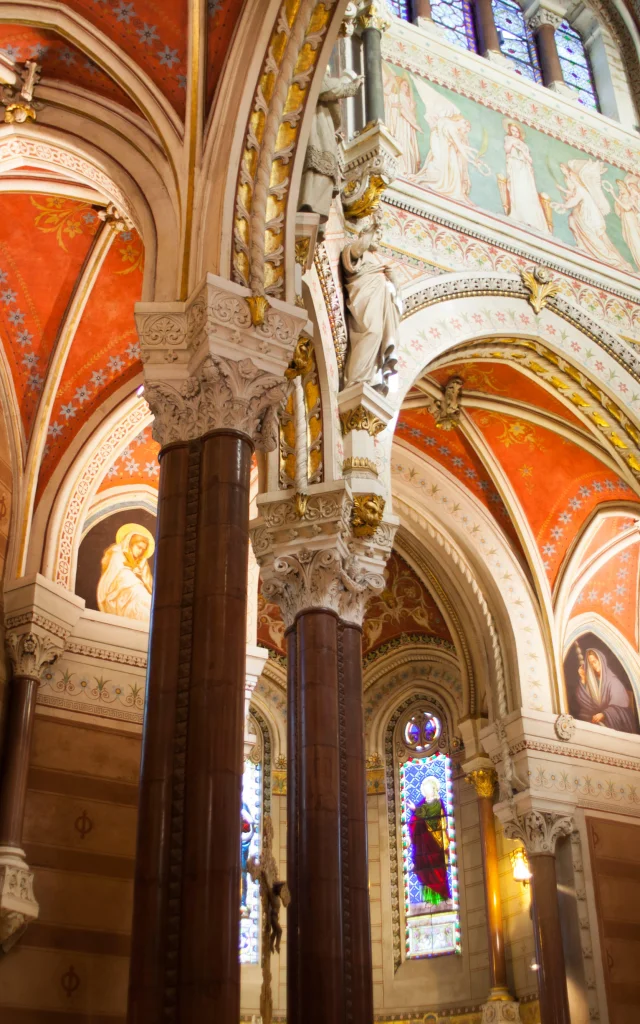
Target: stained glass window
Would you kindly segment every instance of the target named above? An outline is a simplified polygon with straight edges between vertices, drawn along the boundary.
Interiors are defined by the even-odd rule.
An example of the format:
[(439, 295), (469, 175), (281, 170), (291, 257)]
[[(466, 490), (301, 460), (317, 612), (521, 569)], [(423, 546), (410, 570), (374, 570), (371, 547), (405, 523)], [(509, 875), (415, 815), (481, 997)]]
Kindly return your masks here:
[(470, 3), (466, 0), (431, 0), (431, 12), (432, 20), (441, 27), (448, 42), (472, 51), (477, 51), (477, 45)]
[[(408, 958), (421, 958), (460, 952), (459, 896), (451, 769), (451, 760), (446, 754), (439, 752), (430, 756), (410, 758), (400, 766), (401, 817), (406, 939), (406, 954)], [(408, 730), (414, 740), (416, 728), (425, 737), (425, 730), (430, 731), (438, 720), (432, 715), (426, 715), (417, 722), (414, 714), (405, 727), (405, 741)]]
[(555, 34), (557, 49), (565, 83), (576, 92), (579, 102), (590, 109), (598, 110), (598, 103), (591, 68), (581, 37), (575, 29), (571, 27), (567, 21), (563, 21), (556, 30)]
[(538, 83), (542, 81), (537, 52), (533, 35), (527, 25), (521, 8), (517, 0), (492, 0), (493, 13), (500, 43), (501, 52), (509, 59), (517, 73)]
[(387, 0), (388, 5), (392, 13), (405, 20), (411, 20), (411, 11), (410, 0)]
[(260, 856), (260, 848), (262, 813), (262, 766), (246, 759), (243, 778), (241, 828), (241, 915), (240, 938), (240, 963), (259, 963), (260, 904), (259, 883), (252, 880), (247, 870), (247, 861), (249, 856)]

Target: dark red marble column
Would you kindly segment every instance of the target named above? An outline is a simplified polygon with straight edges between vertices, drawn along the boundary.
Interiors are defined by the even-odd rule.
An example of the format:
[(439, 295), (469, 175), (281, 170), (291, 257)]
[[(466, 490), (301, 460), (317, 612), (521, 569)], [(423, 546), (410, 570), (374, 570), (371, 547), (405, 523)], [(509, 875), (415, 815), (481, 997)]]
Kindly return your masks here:
[(193, 574), (192, 559), (185, 559), (187, 532), (192, 546), (197, 523), (197, 480), (200, 456), (198, 447), (185, 444), (165, 449), (161, 454), (155, 562), (155, 579), (148, 665), (147, 688), (139, 797), (138, 826), (129, 1003), (129, 1022), (140, 1024), (163, 1019), (168, 989), (175, 989), (177, 978), (177, 948), (168, 949), (169, 918), (175, 913), (175, 889), (171, 900), (171, 889), (177, 866), (171, 861), (173, 800), (182, 798), (179, 789), (174, 790), (174, 779), (179, 665), (191, 641), (190, 614), (192, 595), (185, 573)]
[(342, 787), (342, 809), (347, 825), (342, 829), (343, 843), (343, 909), (345, 954), (346, 1024), (370, 1024), (373, 1020), (373, 994), (367, 842), (365, 741), (364, 735), (361, 628), (341, 622), (339, 629), (339, 675), (341, 719), (340, 724)]
[(0, 788), (0, 846), (21, 848), (29, 763), (39, 679), (33, 676), (17, 675), (12, 680), (11, 684)]
[(289, 1003), (287, 1013), (288, 1024), (345, 1024), (344, 950), (342, 888), (338, 649), (338, 619), (332, 611), (319, 609), (300, 612), (295, 623), (296, 670), (290, 677), (289, 716), (296, 721), (289, 726), (290, 744), (289, 752), (288, 817), (290, 825), (288, 864), (294, 866), (293, 901), (290, 911), (287, 945), (289, 958)]
[(208, 1019), (220, 1024), (237, 1024), (240, 1012), (239, 920), (240, 864), (239, 830), (242, 780), (250, 460), (253, 448), (246, 434), (221, 429), (195, 441), (164, 450), (161, 469), (156, 577), (142, 764), (129, 1009), (129, 1024), (195, 1024)]
[(416, 21), (419, 17), (427, 19), (432, 19), (431, 5), (430, 0), (412, 0), (411, 12), (413, 20)]
[(555, 27), (552, 20), (541, 20), (539, 15), (537, 24), (536, 18), (532, 19), (531, 26), (535, 25), (534, 32), (538, 50), (543, 84), (547, 87), (555, 83), (564, 83), (563, 73), (559, 58), (555, 36)]
[(479, 51), (481, 54), (486, 55), (488, 51), (501, 52), (499, 39), (495, 22), (491, 0), (474, 0), (473, 5), (474, 18), (478, 37)]
[(551, 854), (534, 854), (529, 851), (529, 864), (532, 874), (532, 913), (538, 970), (538, 978), (541, 1024), (570, 1024), (564, 953), (561, 933), (555, 862), (555, 856)]

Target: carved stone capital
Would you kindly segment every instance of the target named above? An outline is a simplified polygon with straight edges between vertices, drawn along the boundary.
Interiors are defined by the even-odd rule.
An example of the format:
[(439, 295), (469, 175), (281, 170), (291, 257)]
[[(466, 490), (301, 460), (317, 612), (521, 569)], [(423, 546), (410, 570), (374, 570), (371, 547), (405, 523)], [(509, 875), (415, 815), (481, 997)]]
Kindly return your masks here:
[(261, 569), (264, 596), (280, 606), (286, 626), (292, 625), (298, 613), (308, 608), (324, 608), (332, 610), (345, 621), (361, 625), (367, 600), (385, 587), (384, 569), (391, 550), (396, 527), (393, 522), (381, 522), (369, 537), (355, 537), (352, 525), (353, 496), (347, 485), (330, 493), (320, 491), (309, 495), (303, 520), (298, 517), (293, 500), (268, 500), (268, 495), (259, 500), (260, 518), (254, 521), (251, 531), (254, 552)]
[(186, 302), (152, 303), (138, 303), (136, 307), (136, 321), (146, 382), (165, 381), (181, 382), (210, 355), (236, 360), (249, 356), (258, 367), (275, 374), (282, 374), (290, 360), (301, 331), (309, 327), (307, 313), (302, 309), (271, 297), (261, 310), (261, 317), (252, 316), (249, 289), (209, 273), (203, 283)]
[(541, 6), (526, 20), (530, 29), (534, 32), (543, 25), (551, 25), (554, 30), (558, 28), (564, 17)]
[(23, 851), (12, 847), (0, 847), (0, 948), (6, 953), (17, 942), (29, 923), (38, 918), (39, 906), (33, 894), (33, 875), (25, 861)]
[(506, 837), (523, 843), (528, 856), (533, 856), (541, 854), (549, 854), (554, 855), (557, 841), (561, 837), (570, 835), (575, 828), (573, 818), (570, 814), (536, 810), (530, 810), (525, 814), (503, 822), (503, 829)]
[(285, 398), (287, 383), (285, 379), (262, 370), (249, 359), (236, 360), (215, 356), (207, 356), (195, 375), (187, 377), (179, 386), (167, 381), (154, 381), (145, 387), (145, 397), (154, 416), (153, 436), (162, 447), (174, 442), (182, 442), (195, 439), (215, 429), (232, 428), (247, 434), (258, 450), (271, 451), (277, 447), (277, 410)]
[(490, 1000), (483, 1005), (482, 1010), (482, 1024), (520, 1024), (521, 1020), (519, 1008), (519, 1003), (510, 999), (503, 998)]
[(489, 768), (481, 768), (468, 772), (465, 776), (465, 780), (474, 787), (478, 796), (482, 798), (492, 798), (494, 795), (498, 777), (495, 769)]
[(14, 676), (26, 676), (37, 679), (41, 679), (41, 674), (45, 667), (53, 663), (62, 652), (64, 646), (61, 638), (29, 631), (21, 633), (9, 630), (4, 637), (8, 656), (11, 662)]

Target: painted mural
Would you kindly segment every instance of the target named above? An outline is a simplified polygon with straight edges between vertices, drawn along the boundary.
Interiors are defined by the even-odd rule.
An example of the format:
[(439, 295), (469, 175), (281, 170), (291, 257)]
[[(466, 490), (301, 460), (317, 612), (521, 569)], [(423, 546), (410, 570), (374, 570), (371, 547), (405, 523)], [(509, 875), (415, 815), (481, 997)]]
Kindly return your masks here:
[(83, 539), (79, 548), (76, 581), (76, 593), (85, 599), (88, 608), (144, 622), (149, 622), (153, 581), (153, 557), (155, 546), (155, 517), (140, 509), (130, 509), (112, 515), (93, 526)]
[(572, 715), (580, 721), (633, 734), (640, 732), (636, 696), (629, 676), (612, 650), (599, 636), (590, 631), (580, 636), (570, 647), (564, 662), (564, 671), (569, 709)]
[(414, 184), (461, 203), (507, 217), (543, 237), (552, 236), (621, 271), (640, 273), (640, 174), (622, 170), (503, 114), (387, 61), (384, 65), (386, 122), (403, 149), (401, 172)]

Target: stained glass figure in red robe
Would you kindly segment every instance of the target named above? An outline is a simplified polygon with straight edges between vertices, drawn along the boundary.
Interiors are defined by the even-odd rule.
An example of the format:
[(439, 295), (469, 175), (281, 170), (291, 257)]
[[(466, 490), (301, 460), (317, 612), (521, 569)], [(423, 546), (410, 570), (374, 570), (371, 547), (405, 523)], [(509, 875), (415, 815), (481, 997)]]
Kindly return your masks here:
[(420, 791), (423, 799), (414, 805), (409, 804), (410, 815), (408, 824), (410, 836), (413, 871), (421, 883), (423, 902), (434, 906), (451, 899), (451, 891), (447, 868), (447, 853), (449, 846), (446, 811), (440, 797), (438, 780), (432, 776), (428, 776), (421, 782)]

